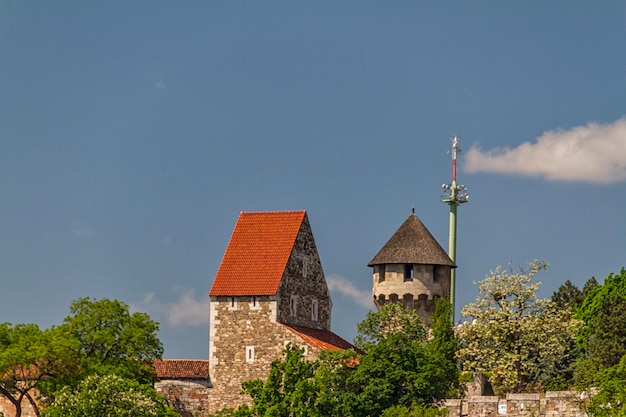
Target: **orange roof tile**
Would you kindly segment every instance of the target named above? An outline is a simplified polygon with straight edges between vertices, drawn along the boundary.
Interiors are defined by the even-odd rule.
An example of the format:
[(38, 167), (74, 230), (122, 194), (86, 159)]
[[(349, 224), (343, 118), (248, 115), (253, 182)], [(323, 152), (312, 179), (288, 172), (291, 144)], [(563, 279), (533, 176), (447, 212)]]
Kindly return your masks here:
[(211, 296), (275, 295), (306, 212), (302, 211), (286, 211), (282, 212), (241, 212), (210, 291)]
[(193, 379), (208, 379), (209, 375), (209, 360), (173, 359), (164, 359), (162, 360), (155, 360), (153, 363), (157, 377), (160, 379), (184, 379), (188, 378)]
[(302, 338), (308, 344), (319, 349), (326, 350), (336, 350), (356, 348), (353, 345), (334, 333), (328, 330), (317, 329), (294, 325), (288, 325), (284, 323), (280, 323), (294, 333)]

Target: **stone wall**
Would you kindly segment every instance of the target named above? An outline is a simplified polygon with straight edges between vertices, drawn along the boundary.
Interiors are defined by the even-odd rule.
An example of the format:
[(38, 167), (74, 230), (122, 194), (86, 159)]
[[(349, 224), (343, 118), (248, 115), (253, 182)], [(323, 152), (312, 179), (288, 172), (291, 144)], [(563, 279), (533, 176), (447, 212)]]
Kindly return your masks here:
[(277, 292), (277, 299), (278, 303), (276, 320), (284, 323), (318, 329), (331, 330), (331, 319), (332, 303), (319, 256), (308, 220), (306, 215), (302, 223), (287, 264)]
[[(3, 413), (5, 417), (11, 417), (15, 415), (15, 408), (13, 404), (4, 396), (0, 395), (0, 413)], [(21, 403), (22, 408), (22, 412), (21, 417), (37, 417), (32, 407), (26, 398)]]
[(305, 357), (310, 360), (317, 357), (319, 350), (307, 344), (303, 339), (275, 320), (276, 302), (268, 297), (257, 300), (255, 306), (246, 297), (237, 297), (234, 303), (224, 297), (212, 297), (211, 304), (210, 374), (210, 382), (213, 387), (209, 392), (208, 411), (212, 413), (226, 407), (233, 408), (250, 401), (248, 397), (241, 394), (241, 386), (242, 382), (259, 378), (264, 379), (268, 376), (272, 361), (281, 358), (285, 346), (289, 343), (305, 349)]
[(576, 392), (570, 391), (555, 391), (542, 394), (507, 394), (506, 398), (502, 399), (496, 396), (471, 396), (463, 400), (447, 400), (444, 405), (448, 410), (448, 417), (495, 417), (499, 416), (518, 417), (588, 417), (586, 411)]
[(415, 310), (426, 325), (430, 325), (432, 312), (434, 312), (435, 298), (446, 296), (450, 291), (451, 267), (447, 266), (415, 264), (411, 265), (413, 273), (412, 278), (406, 277), (406, 264), (400, 264), (375, 265), (373, 275), (373, 294), (374, 302), (378, 308), (388, 302), (401, 302), (405, 308)]
[(165, 380), (156, 382), (154, 386), (156, 391), (163, 395), (168, 405), (174, 408), (178, 412), (181, 417), (206, 417), (210, 408), (210, 403), (212, 399), (209, 380), (191, 379), (189, 380)]

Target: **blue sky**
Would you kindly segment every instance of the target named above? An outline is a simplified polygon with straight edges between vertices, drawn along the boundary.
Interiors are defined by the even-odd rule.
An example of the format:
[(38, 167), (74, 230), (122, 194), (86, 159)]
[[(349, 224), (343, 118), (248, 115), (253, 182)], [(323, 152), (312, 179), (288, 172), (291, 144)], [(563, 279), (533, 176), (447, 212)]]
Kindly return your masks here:
[(548, 296), (567, 279), (580, 286), (593, 275), (600, 280), (626, 265), (626, 231), (623, 213), (626, 202), (626, 5), (623, 1), (439, 2), (278, 2), (139, 2), (0, 1), (0, 322), (33, 322), (45, 327), (62, 322), (72, 300), (84, 296), (119, 299), (159, 320), (167, 358), (206, 358), (208, 354), (208, 292), (240, 211), (306, 209), (333, 297), (333, 330), (350, 341), (371, 305), (371, 271), (366, 264), (410, 214), (412, 208), (445, 249), (448, 244), (448, 206), (440, 202), (441, 184), (450, 182), (450, 135), (462, 136), (458, 180), (469, 188), (470, 202), (458, 208), (457, 310), (477, 297), (476, 282), (499, 265), (524, 265), (537, 257), (549, 261), (550, 268), (539, 275), (541, 296)]

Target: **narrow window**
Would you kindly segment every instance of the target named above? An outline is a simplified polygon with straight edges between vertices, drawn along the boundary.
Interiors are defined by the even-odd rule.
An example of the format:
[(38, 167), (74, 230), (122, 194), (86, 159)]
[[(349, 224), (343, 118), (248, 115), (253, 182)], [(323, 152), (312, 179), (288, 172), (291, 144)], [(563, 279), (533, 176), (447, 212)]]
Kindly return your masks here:
[(228, 309), (231, 310), (236, 310), (237, 308), (237, 302), (235, 297), (231, 297), (229, 298)]
[(405, 283), (407, 281), (413, 281), (414, 277), (414, 271), (413, 264), (405, 264), (404, 279)]
[(385, 281), (385, 265), (379, 265), (378, 268), (378, 282), (380, 283)]
[(313, 301), (312, 299), (312, 320), (316, 322), (318, 321), (318, 311), (319, 307), (318, 305), (318, 301), (314, 299)]
[(292, 316), (296, 316), (297, 312), (297, 299), (295, 295), (292, 295), (290, 299), (290, 315)]
[(303, 262), (302, 273), (304, 278), (306, 278), (308, 273), (308, 260), (307, 258), (303, 258)]
[(435, 266), (433, 266), (433, 283), (440, 283), (440, 268), (438, 268)]
[(255, 355), (254, 346), (246, 346), (246, 363), (254, 363), (254, 357)]

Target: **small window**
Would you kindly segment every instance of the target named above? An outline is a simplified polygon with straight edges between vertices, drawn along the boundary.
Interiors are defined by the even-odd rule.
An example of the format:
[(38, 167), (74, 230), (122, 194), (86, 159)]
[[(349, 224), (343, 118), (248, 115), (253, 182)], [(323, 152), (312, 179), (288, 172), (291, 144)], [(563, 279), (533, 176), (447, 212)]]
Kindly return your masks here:
[(308, 274), (308, 260), (307, 258), (303, 258), (302, 274), (304, 278), (306, 278)]
[(385, 265), (379, 265), (378, 268), (378, 282), (380, 283), (385, 281)]
[(236, 310), (237, 308), (237, 304), (236, 297), (229, 297), (228, 304), (228, 309), (231, 310)]
[(254, 296), (251, 298), (250, 305), (250, 309), (253, 310), (259, 310), (260, 308), (260, 300), (258, 296)]
[(440, 283), (440, 269), (435, 266), (433, 266), (433, 283)]
[(414, 277), (414, 271), (413, 264), (405, 264), (404, 279), (405, 283), (407, 281), (413, 281)]
[(297, 299), (295, 295), (292, 295), (290, 299), (290, 314), (292, 317), (297, 315)]
[(254, 363), (254, 361), (255, 351), (254, 346), (246, 346), (246, 363)]
[(318, 301), (314, 299), (312, 301), (312, 321), (318, 322), (318, 312), (319, 308)]

